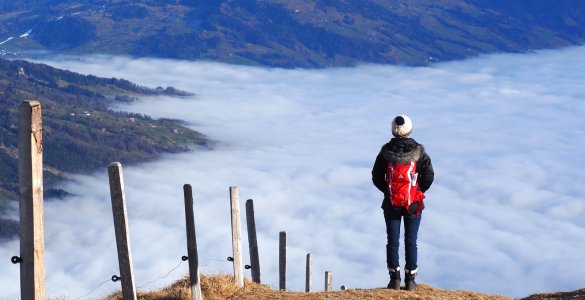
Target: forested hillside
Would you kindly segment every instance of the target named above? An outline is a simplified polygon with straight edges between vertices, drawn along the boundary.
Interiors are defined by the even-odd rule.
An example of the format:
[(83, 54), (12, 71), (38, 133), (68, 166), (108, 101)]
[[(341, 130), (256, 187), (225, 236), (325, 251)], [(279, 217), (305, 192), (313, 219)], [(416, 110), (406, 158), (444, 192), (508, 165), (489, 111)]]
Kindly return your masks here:
[(196, 1), (192, 0), (145, 0), (133, 1), (111, 0), (36, 0), (32, 1), (3, 1), (0, 5), (0, 53), (9, 56), (33, 56), (48, 52), (81, 54), (100, 53), (185, 59), (201, 59), (234, 63), (286, 67), (312, 67), (345, 66), (366, 62), (370, 63), (424, 65), (435, 62), (473, 57), (483, 53), (506, 52), (522, 52), (534, 49), (554, 48), (585, 43), (585, 6), (581, 0), (490, 0), (367, 0), (357, 1), (335, 0), (265, 0), (261, 1), (229, 0)]
[[(18, 189), (18, 107), (22, 100), (37, 100), (41, 102), (43, 115), (44, 170), (45, 196), (64, 196), (67, 192), (51, 188), (52, 184), (61, 179), (68, 173), (82, 173), (105, 167), (112, 161), (120, 161), (124, 163), (134, 163), (151, 159), (163, 152), (176, 152), (188, 150), (189, 145), (206, 145), (207, 141), (203, 135), (181, 125), (179, 121), (171, 120), (156, 120), (144, 115), (111, 111), (107, 108), (117, 101), (131, 101), (137, 96), (164, 94), (178, 96), (189, 94), (172, 88), (162, 88), (152, 89), (140, 86), (125, 80), (113, 78), (108, 79), (82, 75), (57, 69), (49, 66), (21, 61), (0, 60), (0, 214), (10, 200), (16, 200)], [(0, 219), (4, 231), (13, 229)]]

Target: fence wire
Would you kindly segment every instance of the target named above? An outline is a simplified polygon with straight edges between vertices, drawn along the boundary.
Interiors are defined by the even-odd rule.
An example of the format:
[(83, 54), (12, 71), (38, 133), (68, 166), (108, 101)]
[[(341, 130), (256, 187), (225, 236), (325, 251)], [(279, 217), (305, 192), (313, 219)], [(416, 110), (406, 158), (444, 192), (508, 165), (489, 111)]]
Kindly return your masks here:
[[(139, 286), (137, 286), (137, 289), (141, 289), (160, 280), (167, 278), (170, 274), (179, 269), (182, 264), (185, 260), (186, 259), (181, 258), (181, 261), (175, 267), (171, 269), (163, 276), (161, 276), (153, 280), (143, 284)], [(101, 287), (110, 281), (113, 281), (113, 277), (104, 281), (97, 285), (97, 286), (87, 293), (81, 296), (72, 299), (74, 300), (78, 300), (82, 299), (91, 295)], [(200, 266), (202, 269), (206, 267), (213, 262), (216, 262), (229, 263), (229, 261), (215, 258), (213, 259), (208, 260), (206, 264)]]
[(82, 296), (75, 298), (74, 299), (74, 300), (78, 300), (88, 296), (90, 295), (103, 285), (109, 281), (111, 281), (111, 279), (109, 279), (105, 280), (105, 281), (101, 283), (96, 287), (88, 293)]
[(173, 272), (175, 271), (180, 267), (184, 260), (182, 258), (181, 260), (177, 266), (167, 272), (166, 275), (159, 277), (152, 281), (146, 283), (142, 285), (137, 287), (137, 289), (140, 289), (146, 286), (156, 282), (162, 279), (164, 279), (168, 276)]

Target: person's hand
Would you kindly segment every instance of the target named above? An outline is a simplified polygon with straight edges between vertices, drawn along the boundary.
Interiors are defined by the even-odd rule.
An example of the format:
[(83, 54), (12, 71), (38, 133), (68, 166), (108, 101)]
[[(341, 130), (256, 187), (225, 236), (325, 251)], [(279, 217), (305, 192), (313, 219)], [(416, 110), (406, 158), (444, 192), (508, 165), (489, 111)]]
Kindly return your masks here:
[(416, 215), (418, 208), (421, 203), (422, 202), (418, 201), (411, 204), (408, 209), (408, 213), (414, 216), (415, 215)]

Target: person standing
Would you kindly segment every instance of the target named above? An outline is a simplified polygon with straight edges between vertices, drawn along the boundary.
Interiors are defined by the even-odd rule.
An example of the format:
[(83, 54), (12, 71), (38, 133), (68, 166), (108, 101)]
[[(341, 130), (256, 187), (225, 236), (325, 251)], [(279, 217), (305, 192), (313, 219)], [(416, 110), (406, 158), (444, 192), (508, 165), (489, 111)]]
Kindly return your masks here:
[(404, 220), (405, 266), (405, 290), (416, 290), (416, 284), (414, 280), (418, 270), (417, 259), (417, 236), (424, 206), (424, 194), (430, 187), (434, 179), (434, 172), (429, 155), (425, 151), (424, 147), (411, 137), (413, 128), (411, 119), (405, 115), (399, 115), (392, 120), (392, 133), (393, 137), (388, 143), (384, 144), (376, 158), (372, 171), (372, 182), (384, 195), (382, 206), (386, 227), (387, 238), (386, 253), (387, 266), (390, 276), (390, 281), (387, 287), (393, 289), (400, 289), (401, 282), (399, 260), (399, 245), (401, 220)]

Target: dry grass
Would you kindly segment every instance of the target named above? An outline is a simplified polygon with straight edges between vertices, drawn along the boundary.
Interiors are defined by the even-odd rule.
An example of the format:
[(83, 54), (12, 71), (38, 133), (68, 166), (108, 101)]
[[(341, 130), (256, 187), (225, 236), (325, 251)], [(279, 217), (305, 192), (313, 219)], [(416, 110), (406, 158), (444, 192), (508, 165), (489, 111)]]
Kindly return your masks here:
[(585, 289), (581, 289), (576, 291), (568, 292), (546, 293), (541, 293), (532, 295), (528, 297), (521, 299), (524, 300), (575, 300), (579, 299), (580, 300), (585, 299)]
[[(265, 285), (256, 284), (247, 279), (244, 288), (240, 289), (233, 282), (233, 276), (227, 275), (215, 275), (213, 276), (202, 276), (201, 281), (202, 292), (205, 300), (243, 300), (247, 299), (262, 300), (292, 299), (307, 300), (330, 299), (373, 299), (391, 299), (408, 300), (412, 299), (423, 300), (509, 300), (513, 298), (503, 296), (482, 294), (466, 291), (437, 289), (423, 284), (419, 285), (416, 291), (399, 291), (382, 288), (372, 289), (352, 289), (343, 291), (325, 292), (313, 292), (309, 293), (282, 291), (275, 290)], [(188, 277), (176, 282), (172, 285), (162, 290), (146, 293), (138, 292), (138, 299), (177, 300), (191, 300)], [(123, 298), (119, 292), (103, 300), (118, 300)]]

